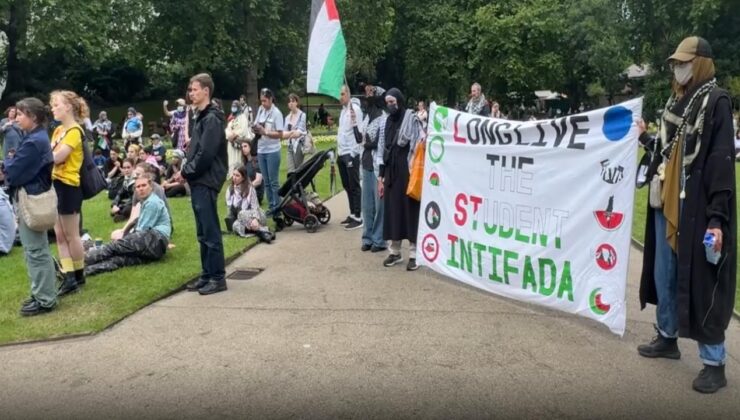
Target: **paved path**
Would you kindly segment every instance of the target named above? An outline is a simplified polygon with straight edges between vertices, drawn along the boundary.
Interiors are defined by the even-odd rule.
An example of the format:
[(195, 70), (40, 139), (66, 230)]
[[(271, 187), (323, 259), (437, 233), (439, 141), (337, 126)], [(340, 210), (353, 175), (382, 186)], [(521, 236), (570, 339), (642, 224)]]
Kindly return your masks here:
[[(740, 325), (734, 320), (729, 330), (729, 387), (710, 397), (694, 393), (689, 386), (701, 366), (694, 343), (681, 339), (683, 357), (680, 361), (648, 360), (638, 357), (634, 347), (652, 336), (652, 309), (639, 313), (637, 295), (638, 251), (632, 250), (627, 332), (621, 340), (596, 323), (573, 316), (499, 298), (443, 278), (424, 269), (410, 274), (400, 267), (382, 268), (382, 255), (359, 252), (359, 231), (345, 232), (335, 222), (312, 236), (296, 226), (279, 235), (277, 243), (257, 246), (229, 268), (260, 267), (266, 270), (252, 281), (230, 281), (229, 292), (207, 297), (184, 292), (148, 307), (112, 329), (91, 338), (0, 348), (0, 418), (180, 418), (231, 417), (245, 418), (328, 417), (436, 418), (485, 417), (592, 418), (599, 417), (682, 418), (739, 417), (740, 399)], [(346, 215), (344, 194), (329, 203), (336, 219)]]

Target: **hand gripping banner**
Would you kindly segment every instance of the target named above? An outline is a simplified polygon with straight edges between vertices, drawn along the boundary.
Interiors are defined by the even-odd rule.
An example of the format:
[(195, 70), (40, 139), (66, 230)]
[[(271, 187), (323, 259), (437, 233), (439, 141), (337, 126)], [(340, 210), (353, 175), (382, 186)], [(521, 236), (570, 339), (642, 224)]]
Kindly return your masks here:
[(481, 289), (517, 300), (533, 303), (594, 319), (607, 325), (614, 334), (624, 335), (626, 316), (625, 291), (627, 276), (634, 195), (638, 130), (634, 120), (642, 114), (642, 98), (607, 108), (551, 120), (520, 122), (480, 117), (431, 104), (418, 240), (419, 263), (447, 276)]

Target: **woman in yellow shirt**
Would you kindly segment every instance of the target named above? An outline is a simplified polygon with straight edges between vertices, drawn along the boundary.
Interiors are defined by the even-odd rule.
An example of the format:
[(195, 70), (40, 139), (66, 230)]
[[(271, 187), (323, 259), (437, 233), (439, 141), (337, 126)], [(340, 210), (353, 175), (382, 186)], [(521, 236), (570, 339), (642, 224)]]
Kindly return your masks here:
[(86, 101), (72, 91), (52, 91), (50, 103), (54, 118), (62, 124), (52, 133), (51, 144), (54, 157), (54, 166), (52, 174), (53, 183), (58, 199), (58, 217), (55, 226), (55, 231), (61, 268), (65, 278), (58, 292), (58, 297), (77, 291), (80, 285), (85, 283), (83, 271), (84, 267), (84, 252), (79, 229), (83, 197), (80, 185), (80, 172), (83, 161), (83, 133), (80, 123), (90, 114)]

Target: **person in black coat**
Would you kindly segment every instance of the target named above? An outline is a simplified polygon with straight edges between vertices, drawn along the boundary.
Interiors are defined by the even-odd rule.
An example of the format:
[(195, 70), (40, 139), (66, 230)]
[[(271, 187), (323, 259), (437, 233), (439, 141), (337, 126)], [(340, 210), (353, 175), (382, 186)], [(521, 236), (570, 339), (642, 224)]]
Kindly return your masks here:
[[(680, 359), (677, 337), (686, 337), (696, 340), (704, 367), (692, 385), (695, 390), (704, 393), (711, 393), (726, 385), (724, 366), (726, 358), (725, 333), (731, 318), (735, 300), (737, 227), (735, 197), (735, 169), (731, 101), (727, 92), (717, 87), (711, 49), (706, 39), (691, 37), (683, 40), (669, 60), (674, 73), (673, 94), (665, 108), (658, 136), (652, 141), (644, 132), (644, 123), (640, 122), (642, 143), (652, 145), (648, 177), (650, 189), (640, 294), (642, 309), (648, 302), (656, 305), (657, 335), (650, 343), (637, 347), (643, 357)], [(714, 239), (708, 247), (703, 242), (706, 236)], [(719, 259), (714, 261), (711, 254), (717, 254)]]
[(189, 291), (198, 291), (202, 296), (226, 290), (224, 252), (217, 208), (218, 194), (227, 176), (227, 145), (223, 112), (212, 105), (211, 98), (214, 88), (213, 80), (210, 75), (203, 73), (192, 77), (190, 81), (189, 94), (196, 112), (191, 141), (187, 147), (186, 161), (177, 177), (178, 182), (186, 180), (190, 187), (192, 207), (195, 215), (197, 235), (200, 246), (202, 273), (199, 279), (187, 285)]

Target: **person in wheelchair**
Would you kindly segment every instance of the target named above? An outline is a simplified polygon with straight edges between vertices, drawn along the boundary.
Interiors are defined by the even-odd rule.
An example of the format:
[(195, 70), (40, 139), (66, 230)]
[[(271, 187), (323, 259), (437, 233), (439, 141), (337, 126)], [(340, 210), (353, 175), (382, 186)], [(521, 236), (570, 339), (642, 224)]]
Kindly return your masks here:
[(90, 248), (85, 257), (85, 275), (89, 276), (105, 272), (113, 271), (123, 267), (149, 263), (163, 258), (167, 250), (172, 232), (171, 220), (164, 202), (153, 191), (153, 182), (150, 176), (141, 176), (136, 179), (135, 186), (135, 191), (141, 202), (141, 209), (137, 221), (132, 229), (124, 233), (122, 238), (113, 241), (101, 247)]

